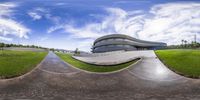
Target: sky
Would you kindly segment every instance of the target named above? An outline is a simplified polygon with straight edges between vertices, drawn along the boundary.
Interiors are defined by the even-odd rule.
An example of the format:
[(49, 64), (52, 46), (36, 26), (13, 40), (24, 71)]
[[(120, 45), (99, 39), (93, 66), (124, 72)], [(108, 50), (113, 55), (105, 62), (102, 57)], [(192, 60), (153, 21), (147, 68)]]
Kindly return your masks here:
[(200, 2), (197, 0), (151, 0), (84, 0), (0, 0), (0, 42), (21, 44), (28, 45), (36, 45), (50, 48), (54, 48), (70, 50), (74, 50), (77, 48), (84, 51), (90, 51), (93, 43), (95, 39), (102, 36), (110, 34), (124, 34), (129, 35), (138, 39), (150, 41), (164, 42), (170, 45), (180, 44), (182, 39), (186, 40), (190, 42), (194, 40), (194, 35), (196, 35), (198, 43), (200, 40)]

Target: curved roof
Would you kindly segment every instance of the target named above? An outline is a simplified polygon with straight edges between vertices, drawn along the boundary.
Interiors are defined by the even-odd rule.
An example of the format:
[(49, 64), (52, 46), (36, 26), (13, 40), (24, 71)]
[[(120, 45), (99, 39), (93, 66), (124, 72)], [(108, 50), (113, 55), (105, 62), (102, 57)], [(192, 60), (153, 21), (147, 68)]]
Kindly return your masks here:
[[(122, 38), (137, 42), (138, 43), (133, 43), (135, 44), (139, 46), (139, 45), (143, 44), (143, 43), (147, 45), (149, 44), (150, 47), (150, 43), (152, 46), (152, 44), (157, 45), (155, 44), (162, 46), (160, 45), (165, 46), (166, 46), (166, 43), (158, 42), (146, 41), (137, 39), (127, 35), (121, 34), (112, 34), (110, 35), (103, 36), (99, 38), (97, 38), (94, 42), (94, 46), (95, 44), (96, 43), (103, 40), (117, 38)], [(146, 45), (142, 45), (144, 46)], [(127, 42), (126, 43), (127, 45)]]

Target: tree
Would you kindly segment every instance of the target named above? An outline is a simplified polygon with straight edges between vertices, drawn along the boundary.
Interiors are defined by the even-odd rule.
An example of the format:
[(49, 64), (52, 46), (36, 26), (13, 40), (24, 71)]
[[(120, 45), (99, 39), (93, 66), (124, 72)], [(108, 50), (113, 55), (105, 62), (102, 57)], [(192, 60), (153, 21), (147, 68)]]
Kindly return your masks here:
[(0, 55), (4, 55), (3, 48), (5, 45), (4, 43), (0, 43), (0, 48), (1, 52)]
[(181, 40), (181, 44), (183, 45), (184, 40)]
[(186, 40), (181, 40), (181, 42), (182, 48), (184, 45), (184, 41)]
[(15, 44), (10, 44), (10, 47), (13, 47), (14, 45)]
[(4, 44), (4, 47), (10, 47), (10, 44)]
[(4, 49), (2, 48), (6, 45), (4, 43), (0, 43), (0, 47), (2, 51)]
[(187, 44), (187, 40), (184, 40), (185, 46), (186, 48)]
[(52, 48), (49, 50), (54, 52), (55, 50), (56, 49)]
[(76, 54), (80, 54), (79, 50), (78, 49), (77, 47), (74, 52)]

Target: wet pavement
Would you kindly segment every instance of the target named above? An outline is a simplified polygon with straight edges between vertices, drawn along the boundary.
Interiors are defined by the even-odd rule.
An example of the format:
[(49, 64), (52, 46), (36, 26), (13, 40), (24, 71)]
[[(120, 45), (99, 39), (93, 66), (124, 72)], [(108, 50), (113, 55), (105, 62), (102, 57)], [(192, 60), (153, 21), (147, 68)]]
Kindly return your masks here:
[(50, 52), (45, 59), (37, 69), (30, 74), (25, 77), (6, 81), (0, 80), (0, 100), (24, 99), (33, 100), (31, 99), (38, 100), (97, 100), (155, 100), (200, 100), (200, 79), (191, 79), (183, 77), (174, 73), (168, 69), (154, 56), (143, 57), (142, 61), (131, 67), (122, 71), (110, 74), (100, 74), (88, 73), (81, 71), (69, 66), (60, 60), (54, 53)]

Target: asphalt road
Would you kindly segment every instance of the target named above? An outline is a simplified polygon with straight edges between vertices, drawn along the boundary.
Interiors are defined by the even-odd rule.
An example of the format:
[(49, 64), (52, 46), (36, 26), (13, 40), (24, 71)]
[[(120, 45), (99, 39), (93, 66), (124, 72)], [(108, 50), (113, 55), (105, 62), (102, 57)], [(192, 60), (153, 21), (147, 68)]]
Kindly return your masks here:
[(164, 65), (160, 64), (159, 60), (152, 56), (148, 57), (144, 57), (142, 61), (131, 67), (120, 72), (109, 74), (101, 74), (87, 73), (76, 69), (69, 66), (63, 62), (54, 54), (50, 52), (45, 59), (38, 68), (30, 74), (21, 79), (7, 80), (0, 80), (0, 100), (24, 99), (33, 100), (31, 99), (38, 100), (97, 100), (155, 100), (200, 100), (200, 80), (196, 79), (191, 79), (180, 76), (167, 69)]

